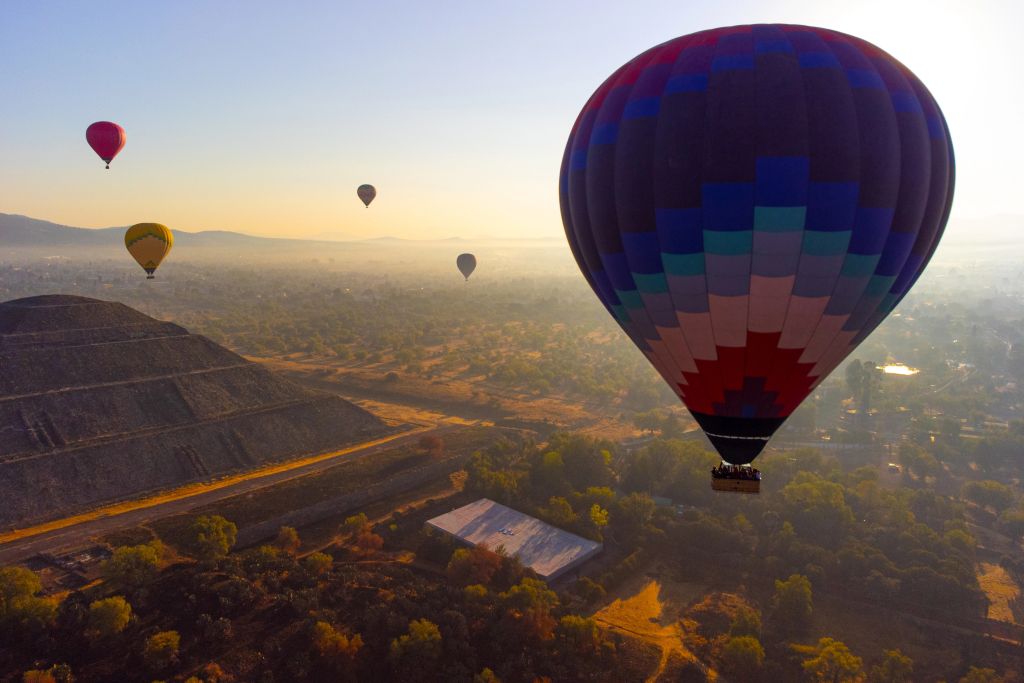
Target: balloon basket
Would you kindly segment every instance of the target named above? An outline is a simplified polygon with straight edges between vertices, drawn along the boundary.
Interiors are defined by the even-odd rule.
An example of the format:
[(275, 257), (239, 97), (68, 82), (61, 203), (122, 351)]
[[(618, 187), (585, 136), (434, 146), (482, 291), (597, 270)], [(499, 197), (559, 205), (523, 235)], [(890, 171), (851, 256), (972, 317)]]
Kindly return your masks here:
[(719, 478), (712, 477), (711, 484), (711, 488), (716, 491), (720, 491), (740, 493), (757, 494), (760, 492), (760, 480), (736, 479), (727, 478), (723, 477)]

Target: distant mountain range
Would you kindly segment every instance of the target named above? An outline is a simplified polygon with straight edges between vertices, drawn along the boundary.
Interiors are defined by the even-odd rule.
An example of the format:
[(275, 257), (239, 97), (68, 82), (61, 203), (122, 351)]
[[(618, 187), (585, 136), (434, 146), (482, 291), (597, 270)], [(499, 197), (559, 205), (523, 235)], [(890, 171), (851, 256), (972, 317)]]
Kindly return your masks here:
[[(412, 240), (387, 236), (367, 239), (305, 239), (261, 237), (231, 231), (215, 230), (190, 232), (174, 228), (175, 245), (186, 247), (242, 247), (279, 249), (284, 248), (306, 248), (319, 244), (337, 246), (341, 244), (392, 244), (399, 246), (430, 245), (448, 245), (460, 243), (487, 242), (521, 243), (525, 241), (558, 241), (562, 238), (507, 239), (481, 238), (476, 239), (456, 237), (431, 240)], [(19, 215), (0, 213), (0, 247), (107, 247), (120, 242), (127, 226), (104, 228), (84, 228), (67, 226)]]

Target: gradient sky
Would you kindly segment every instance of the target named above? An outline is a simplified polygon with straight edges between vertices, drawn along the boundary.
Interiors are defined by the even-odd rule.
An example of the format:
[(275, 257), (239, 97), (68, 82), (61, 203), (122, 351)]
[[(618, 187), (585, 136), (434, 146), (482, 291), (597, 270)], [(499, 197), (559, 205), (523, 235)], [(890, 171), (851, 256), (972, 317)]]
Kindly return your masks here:
[[(0, 212), (19, 213), (71, 225), (99, 227), (155, 220), (183, 230), (226, 229), (268, 236), (339, 238), (393, 236), (422, 239), (461, 236), (553, 237), (561, 234), (556, 178), (568, 129), (592, 91), (616, 68), (640, 52), (675, 36), (722, 25), (776, 21), (824, 26), (860, 36), (890, 52), (922, 78), (943, 108), (953, 135), (958, 165), (957, 196), (950, 231), (962, 220), (1018, 213), (1024, 91), (1019, 66), (1024, 3), (880, 0), (727, 2), (473, 1), (284, 2), (209, 0), (56, 1), (4, 0), (0, 3), (0, 152)], [(107, 172), (83, 139), (87, 124), (107, 118), (125, 126), (129, 143)], [(362, 181), (378, 186), (378, 200), (366, 211), (354, 194)]]

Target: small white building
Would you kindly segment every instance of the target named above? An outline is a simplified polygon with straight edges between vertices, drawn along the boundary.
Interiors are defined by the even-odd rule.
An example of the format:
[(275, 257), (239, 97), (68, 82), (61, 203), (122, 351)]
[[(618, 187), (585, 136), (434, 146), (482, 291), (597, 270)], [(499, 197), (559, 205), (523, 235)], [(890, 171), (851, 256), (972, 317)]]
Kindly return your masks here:
[(426, 521), (427, 526), (449, 535), (464, 543), (474, 546), (483, 545), (492, 550), (502, 547), (507, 554), (518, 558), (520, 562), (548, 581), (578, 566), (602, 551), (603, 545), (555, 527), (538, 519), (485, 498)]

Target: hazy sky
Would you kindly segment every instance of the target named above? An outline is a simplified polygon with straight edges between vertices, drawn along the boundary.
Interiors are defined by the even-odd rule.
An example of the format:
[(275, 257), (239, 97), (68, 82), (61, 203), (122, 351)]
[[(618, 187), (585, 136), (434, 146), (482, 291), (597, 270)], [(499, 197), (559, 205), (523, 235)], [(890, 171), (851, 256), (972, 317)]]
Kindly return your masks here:
[[(1019, 64), (1024, 2), (883, 0), (716, 2), (487, 1), (315, 2), (183, 0), (75, 1), (0, 0), (0, 212), (19, 213), (73, 225), (108, 226), (155, 220), (183, 230), (227, 229), (263, 235), (309, 237), (560, 236), (556, 177), (569, 128), (588, 96), (614, 69), (648, 47), (682, 34), (723, 25), (776, 21), (824, 26), (863, 37), (902, 60), (928, 85), (947, 116), (958, 158), (957, 196), (953, 221), (1017, 212), (1024, 144), (1024, 91)], [(83, 139), (87, 124), (107, 118), (125, 126), (129, 143), (107, 172)], [(365, 181), (376, 185), (380, 194), (370, 210), (363, 209), (354, 188)]]

